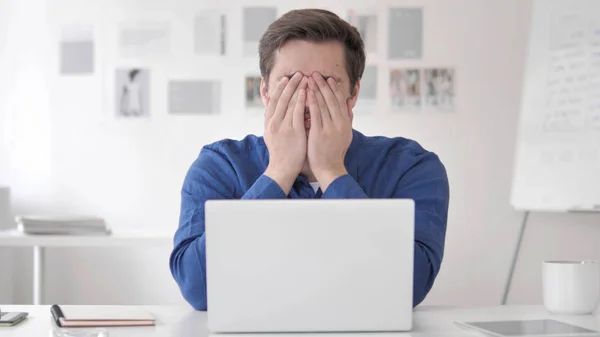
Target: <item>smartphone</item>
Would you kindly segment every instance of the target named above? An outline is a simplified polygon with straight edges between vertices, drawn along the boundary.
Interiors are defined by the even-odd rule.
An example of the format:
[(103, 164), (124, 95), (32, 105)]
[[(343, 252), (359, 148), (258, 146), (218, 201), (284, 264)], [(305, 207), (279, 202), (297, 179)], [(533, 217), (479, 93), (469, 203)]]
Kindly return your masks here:
[(0, 326), (12, 326), (17, 324), (24, 320), (28, 317), (28, 313), (24, 312), (0, 312)]

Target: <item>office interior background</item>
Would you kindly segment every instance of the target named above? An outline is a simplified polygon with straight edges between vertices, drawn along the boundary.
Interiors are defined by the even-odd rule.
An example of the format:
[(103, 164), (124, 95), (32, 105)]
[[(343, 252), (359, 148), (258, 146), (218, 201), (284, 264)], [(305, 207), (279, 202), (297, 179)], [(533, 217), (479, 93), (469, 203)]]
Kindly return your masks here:
[[(509, 205), (532, 5), (532, 0), (411, 0), (343, 1), (261, 1), (147, 0), (0, 0), (0, 184), (11, 188), (13, 214), (86, 214), (102, 216), (114, 230), (146, 230), (173, 234), (178, 226), (179, 194), (184, 175), (203, 145), (224, 138), (240, 138), (249, 133), (262, 134), (262, 116), (245, 105), (246, 76), (259, 75), (257, 55), (244, 55), (242, 8), (249, 6), (276, 6), (278, 16), (293, 8), (310, 7), (331, 8), (340, 14), (349, 8), (369, 7), (378, 13), (378, 28), (386, 30), (387, 7), (423, 7), (423, 54), (419, 59), (388, 60), (383, 51), (368, 61), (377, 66), (376, 105), (355, 114), (354, 128), (368, 135), (400, 136), (410, 138), (438, 154), (447, 168), (451, 189), (445, 253), (439, 278), (423, 304), (462, 305), (499, 305), (524, 213)], [(167, 267), (171, 247), (120, 248), (48, 248), (46, 259), (45, 302), (72, 304), (168, 304), (185, 303)], [(594, 214), (534, 212), (530, 215), (507, 303), (512, 304), (541, 304), (541, 268), (543, 260), (566, 259), (600, 259), (600, 215)], [(389, 101), (389, 70), (396, 68), (454, 68), (455, 101), (452, 111), (391, 112)], [(151, 20), (169, 23), (170, 43), (166, 54), (123, 58), (118, 56), (116, 39), (118, 23), (128, 20)], [(174, 79), (207, 79), (220, 81), (219, 113), (195, 115), (167, 113), (167, 81)], [(59, 73), (59, 38), (64, 24), (90, 24), (94, 27), (95, 59), (93, 75), (62, 77)], [(149, 69), (149, 116), (125, 119), (114, 114), (114, 70), (125, 68)], [(0, 275), (0, 303), (31, 303), (32, 250), (24, 248), (0, 248), (3, 263)], [(215, 7), (227, 14), (225, 55), (199, 56), (193, 52), (194, 13)], [(377, 38), (382, 51), (387, 47), (387, 37)], [(6, 221), (0, 225), (5, 229), (15, 225)]]

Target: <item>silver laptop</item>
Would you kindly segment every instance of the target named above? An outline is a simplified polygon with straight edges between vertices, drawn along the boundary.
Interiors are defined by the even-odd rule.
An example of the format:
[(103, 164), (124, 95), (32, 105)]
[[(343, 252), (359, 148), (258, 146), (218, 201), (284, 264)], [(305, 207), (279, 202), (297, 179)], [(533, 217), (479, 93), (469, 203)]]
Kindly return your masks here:
[(414, 202), (410, 200), (387, 199), (351, 200), (293, 200), (207, 201), (205, 210), (208, 318), (208, 328), (213, 332), (308, 332), (407, 331), (412, 329), (414, 231)]

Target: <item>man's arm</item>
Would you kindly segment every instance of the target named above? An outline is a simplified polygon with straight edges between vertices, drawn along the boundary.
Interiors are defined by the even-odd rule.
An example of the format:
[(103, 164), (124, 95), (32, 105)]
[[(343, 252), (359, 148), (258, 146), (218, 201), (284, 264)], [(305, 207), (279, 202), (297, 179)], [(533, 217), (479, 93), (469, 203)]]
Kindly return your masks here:
[[(174, 248), (170, 257), (170, 266), (171, 272), (178, 285), (183, 296), (196, 310), (207, 310), (206, 287), (205, 230), (204, 204), (206, 200), (221, 199), (234, 199), (236, 195), (237, 183), (238, 179), (234, 170), (224, 155), (214, 148), (205, 147), (190, 168), (185, 178), (181, 193), (181, 207), (179, 225), (174, 238)], [(276, 182), (265, 175), (261, 175), (241, 199), (279, 199), (286, 198), (286, 195)]]
[[(443, 256), (447, 219), (449, 196), (449, 186), (445, 168), (436, 155), (429, 153), (423, 156), (399, 181), (393, 193), (393, 198), (405, 198), (414, 200), (416, 209), (415, 218), (414, 274), (413, 293), (413, 308), (421, 303), (430, 290), (439, 271)], [(323, 194), (323, 198), (335, 199), (344, 198), (368, 198), (358, 183), (349, 175), (344, 175), (334, 180)]]

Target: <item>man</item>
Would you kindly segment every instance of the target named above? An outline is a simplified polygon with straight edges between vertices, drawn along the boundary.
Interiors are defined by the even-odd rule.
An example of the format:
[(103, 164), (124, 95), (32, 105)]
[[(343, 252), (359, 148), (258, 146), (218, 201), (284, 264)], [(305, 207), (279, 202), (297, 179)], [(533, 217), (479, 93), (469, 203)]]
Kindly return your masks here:
[(402, 138), (367, 137), (352, 128), (352, 109), (356, 104), (365, 63), (364, 45), (357, 30), (331, 12), (315, 9), (290, 11), (269, 26), (259, 44), (262, 100), (265, 106), (264, 137), (248, 136), (240, 141), (224, 140), (204, 147), (188, 172), (183, 185), (180, 221), (170, 262), (171, 271), (185, 299), (197, 310), (207, 310), (206, 285), (204, 202), (209, 199), (360, 198), (411, 198), (416, 205), (414, 260), (414, 307), (422, 301), (431, 288), (438, 273), (443, 255), (449, 194), (447, 177), (444, 167), (436, 155), (423, 149), (416, 142)]

